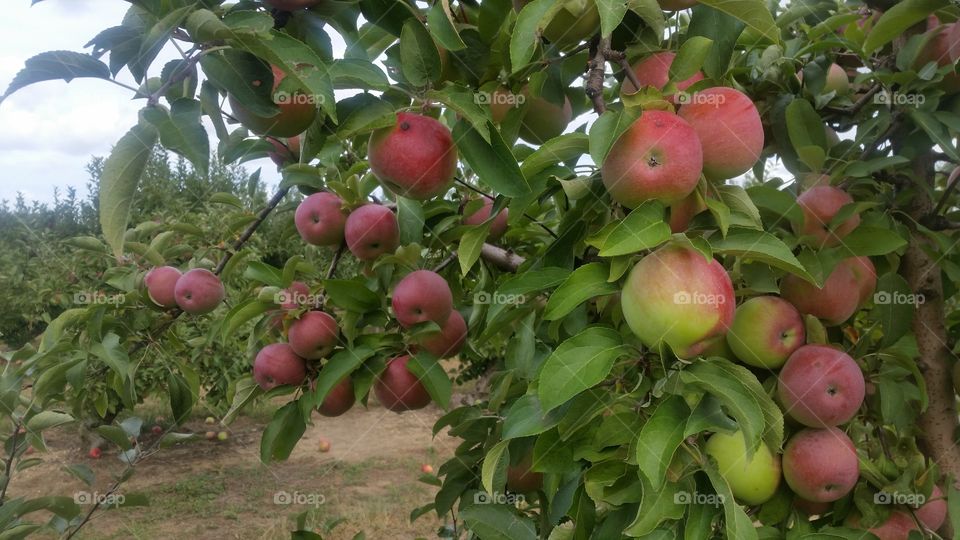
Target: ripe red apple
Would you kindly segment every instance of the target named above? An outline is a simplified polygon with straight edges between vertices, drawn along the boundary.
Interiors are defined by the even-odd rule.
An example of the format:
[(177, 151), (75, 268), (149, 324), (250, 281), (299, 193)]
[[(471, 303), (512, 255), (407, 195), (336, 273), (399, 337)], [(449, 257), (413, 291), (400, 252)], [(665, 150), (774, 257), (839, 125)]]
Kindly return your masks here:
[(698, 4), (698, 0), (657, 0), (661, 8), (666, 11), (676, 11), (691, 8)]
[[(919, 531), (915, 521), (908, 513), (901, 510), (894, 510), (885, 521), (867, 530), (881, 540), (908, 540), (911, 531)], [(863, 529), (861, 522), (861, 516), (858, 514), (851, 514), (845, 521), (845, 525), (857, 529)]]
[(843, 352), (828, 346), (811, 344), (798, 348), (789, 358), (778, 376), (778, 397), (785, 410), (794, 420), (811, 427), (833, 427), (847, 422), (854, 416), (861, 405), (865, 395), (865, 381), (861, 369), (851, 357)]
[(163, 266), (161, 267), (156, 267), (147, 272), (144, 278), (144, 284), (146, 288), (150, 299), (159, 306), (167, 308), (176, 307), (177, 303), (174, 291), (177, 282), (183, 274), (178, 269), (171, 266)]
[(627, 324), (646, 346), (653, 348), (665, 342), (681, 358), (695, 357), (710, 344), (710, 339), (725, 334), (734, 318), (734, 293), (732, 283), (723, 266), (713, 259), (708, 259), (698, 251), (677, 245), (667, 245), (646, 256), (631, 270), (621, 296), (622, 309)]
[(315, 360), (327, 357), (336, 345), (339, 337), (339, 328), (336, 320), (330, 315), (322, 311), (308, 311), (290, 325), (288, 332), (288, 341), (293, 352), (304, 359)]
[(543, 482), (543, 473), (531, 471), (532, 465), (532, 454), (525, 454), (516, 464), (508, 465), (507, 472), (506, 487), (508, 491), (516, 493), (527, 493), (536, 491), (542, 488)]
[[(316, 107), (312, 100), (306, 99), (302, 95), (297, 94), (298, 99), (286, 99), (281, 103), (277, 103), (280, 111), (277, 115), (270, 117), (260, 116), (245, 108), (241, 102), (231, 95), (229, 99), (231, 109), (235, 118), (255, 133), (277, 137), (293, 137), (306, 131), (313, 122), (317, 113)], [(271, 66), (273, 72), (274, 80), (272, 91), (275, 95), (286, 74), (278, 66)], [(276, 94), (273, 100), (276, 104), (277, 99)]]
[(446, 323), (453, 309), (453, 300), (451, 291), (445, 279), (435, 272), (428, 270), (417, 270), (404, 277), (394, 288), (392, 299), (392, 306), (394, 314), (401, 326), (407, 328), (420, 323), (431, 321), (441, 325)]
[[(652, 86), (660, 90), (664, 89), (670, 79), (669, 70), (676, 56), (675, 52), (667, 51), (654, 53), (631, 67), (642, 86)], [(676, 82), (675, 85), (678, 91), (683, 91), (693, 84), (703, 79), (702, 73), (698, 72), (686, 80)], [(638, 90), (629, 77), (625, 78), (620, 90), (621, 96), (634, 93)], [(669, 94), (668, 98), (673, 102), (673, 94)]]
[(779, 297), (771, 296), (759, 296), (747, 300), (736, 310), (733, 322), (726, 337), (730, 348), (739, 359), (752, 366), (774, 369), (783, 365), (791, 354), (805, 343), (805, 326), (801, 315), (793, 305)]
[(859, 464), (854, 444), (842, 430), (835, 428), (825, 429), (805, 429), (792, 436), (785, 447), (782, 459), (784, 478), (791, 489), (799, 496), (813, 502), (830, 502), (840, 499), (852, 490), (859, 476)]
[(268, 153), (271, 160), (279, 167), (283, 167), (290, 163), (295, 163), (299, 161), (301, 152), (301, 142), (302, 134), (297, 136), (284, 139), (280, 139), (272, 137), (267, 137), (267, 141), (274, 147), (274, 151)]
[(562, 134), (573, 118), (572, 106), (568, 97), (564, 95), (564, 101), (562, 106), (552, 102), (540, 96), (531, 96), (528, 90), (525, 86), (521, 91), (525, 99), (522, 114), (519, 136), (526, 141), (532, 144), (541, 145), (547, 141)]
[(217, 437), (217, 433), (213, 431), (208, 431), (206, 432), (205, 433), (205, 438), (208, 440), (212, 441), (216, 439)]
[[(466, 225), (478, 225), (487, 221), (490, 217), (493, 207), (494, 201), (487, 197), (483, 197), (481, 207), (468, 215), (464, 215), (462, 222)], [(498, 239), (503, 235), (507, 228), (509, 212), (507, 208), (503, 208), (495, 217), (491, 223), (489, 231), (488, 238), (494, 240)]]
[(280, 305), (282, 309), (289, 310), (293, 310), (303, 306), (307, 303), (310, 293), (310, 289), (308, 285), (301, 281), (293, 281), (289, 287), (281, 291), (279, 296), (282, 301)]
[(174, 293), (177, 305), (185, 312), (191, 314), (204, 314), (213, 311), (223, 300), (225, 296), (225, 289), (219, 277), (207, 269), (195, 268), (184, 273), (176, 282)]
[(263, 390), (268, 390), (281, 385), (299, 385), (303, 383), (306, 377), (306, 366), (304, 360), (295, 354), (292, 348), (287, 343), (275, 343), (266, 346), (257, 353), (253, 368), (253, 378)]
[(686, 231), (694, 217), (707, 209), (707, 205), (700, 194), (695, 189), (690, 195), (670, 206), (669, 222), (672, 234), (681, 233)]
[(698, 183), (703, 165), (703, 152), (695, 131), (688, 123), (675, 114), (663, 111), (651, 110), (643, 113), (612, 146), (601, 167), (603, 182), (614, 201), (627, 207), (632, 208), (647, 200), (658, 200), (666, 204), (676, 203), (689, 195)]
[(440, 358), (448, 358), (457, 355), (462, 349), (465, 343), (468, 331), (466, 323), (462, 315), (457, 310), (452, 310), (448, 319), (441, 327), (441, 331), (429, 335), (418, 338), (418, 343), (423, 349)]
[(860, 302), (861, 286), (848, 259), (838, 264), (826, 279), (822, 289), (792, 274), (788, 275), (781, 280), (781, 296), (792, 304), (803, 314), (811, 314), (821, 319), (827, 325), (840, 325), (854, 314)]
[(861, 307), (867, 303), (874, 294), (877, 283), (877, 276), (876, 269), (869, 257), (863, 256), (850, 258), (842, 263), (848, 265), (859, 285), (859, 300), (858, 307)]
[(942, 491), (938, 486), (934, 485), (932, 491), (930, 498), (918, 509), (915, 512), (917, 519), (927, 528), (934, 531), (939, 530), (946, 518), (948, 513), (947, 502)]
[(347, 376), (333, 387), (325, 397), (318, 410), (321, 415), (327, 417), (337, 417), (347, 412), (355, 404), (355, 397), (354, 388), (351, 377)]
[(428, 464), (423, 464), (421, 467), (421, 472), (425, 474), (433, 474), (434, 470), (432, 466)]
[(376, 379), (373, 386), (375, 394), (380, 402), (385, 408), (394, 412), (400, 412), (424, 408), (430, 403), (431, 399), (426, 389), (416, 376), (408, 370), (407, 365), (411, 358), (408, 354), (391, 359), (387, 363), (386, 368)]
[(378, 204), (367, 204), (352, 211), (347, 219), (344, 230), (346, 243), (352, 254), (358, 259), (364, 261), (372, 261), (381, 255), (394, 253), (399, 244), (399, 227), (396, 217), (390, 209)]
[(329, 452), (331, 448), (331, 444), (328, 440), (324, 439), (320, 439), (318, 443), (318, 449), (321, 453), (325, 453)]
[(292, 11), (309, 8), (320, 4), (324, 0), (264, 0), (265, 3), (277, 9), (287, 11)]
[(330, 192), (318, 192), (307, 197), (300, 203), (295, 213), (294, 221), (299, 234), (304, 241), (312, 245), (325, 246), (338, 246), (344, 242), (344, 230), (348, 214), (342, 209), (343, 201), (336, 195)]
[(760, 116), (756, 107), (749, 97), (735, 89), (724, 87), (715, 87), (702, 90), (686, 97), (677, 114), (689, 123), (698, 136), (703, 148), (703, 173), (709, 180), (721, 180), (735, 177), (750, 170), (758, 160), (764, 145), (764, 134)]
[(411, 113), (399, 112), (394, 126), (377, 130), (371, 133), (368, 146), (368, 158), (371, 170), (383, 185), (398, 195), (419, 200), (427, 200), (442, 194), (449, 188), (457, 168), (457, 151), (449, 129), (434, 118)]
[(100, 459), (102, 455), (102, 451), (99, 447), (95, 447), (90, 449), (88, 453), (88, 457), (91, 459)]
[[(932, 61), (939, 67), (954, 65), (960, 61), (960, 24), (956, 23), (942, 24), (934, 14), (928, 17), (926, 37), (929, 37), (924, 46), (918, 54), (914, 67), (918, 70)], [(944, 79), (944, 85), (943, 89), (950, 93), (960, 91), (960, 74), (954, 72), (947, 75)]]
[(831, 221), (841, 208), (848, 204), (853, 203), (853, 199), (844, 191), (838, 188), (826, 185), (811, 188), (803, 192), (796, 200), (803, 213), (803, 221), (801, 225), (793, 224), (795, 234), (806, 238), (808, 245), (815, 248), (828, 247), (833, 247), (840, 244), (842, 238), (846, 236), (860, 224), (860, 217), (856, 214), (852, 215), (832, 230), (830, 228)]

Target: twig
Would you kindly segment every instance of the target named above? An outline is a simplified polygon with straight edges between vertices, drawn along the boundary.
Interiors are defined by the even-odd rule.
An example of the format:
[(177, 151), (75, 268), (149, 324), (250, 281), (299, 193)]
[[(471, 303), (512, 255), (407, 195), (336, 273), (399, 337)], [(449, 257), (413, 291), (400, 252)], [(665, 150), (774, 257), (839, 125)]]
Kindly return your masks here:
[(434, 268), (432, 272), (438, 273), (451, 264), (456, 259), (458, 255), (457, 251), (452, 251), (449, 255)]
[(481, 257), (501, 270), (512, 272), (516, 272), (520, 266), (526, 262), (526, 259), (518, 255), (493, 244), (485, 243), (481, 249)]
[(333, 278), (335, 274), (343, 253), (344, 251), (344, 244), (341, 244), (335, 252), (332, 260), (324, 279), (328, 280)]
[(6, 503), (6, 494), (11, 478), (11, 473), (18, 442), (19, 433), (22, 426), (22, 422), (18, 420), (13, 427), (13, 434), (11, 437), (12, 443), (10, 447), (10, 452), (5, 461), (5, 470), (2, 488), (0, 491), (0, 506)]
[(634, 86), (638, 90), (643, 86), (640, 82), (632, 67), (627, 60), (627, 56), (624, 52), (611, 49), (608, 41), (607, 48), (600, 51), (608, 62), (615, 63), (619, 65), (625, 72), (625, 76)]
[(278, 190), (268, 202), (266, 206), (260, 211), (255, 219), (235, 242), (231, 250), (227, 251), (221, 259), (213, 273), (219, 276), (233, 255), (242, 248), (244, 244), (248, 241), (270, 213), (276, 208), (289, 191), (289, 187), (285, 187)]
[(960, 180), (960, 165), (953, 170), (948, 179), (946, 188), (933, 211), (932, 214), (936, 215), (939, 214), (946, 204), (949, 197), (956, 188), (957, 185)]
[[(555, 239), (559, 238), (557, 234), (544, 224), (534, 217), (525, 212), (524, 212), (523, 216), (527, 218), (540, 227)], [(456, 182), (473, 191), (491, 200), (495, 200), (495, 197), (490, 195), (466, 182), (459, 178), (455, 178)]]

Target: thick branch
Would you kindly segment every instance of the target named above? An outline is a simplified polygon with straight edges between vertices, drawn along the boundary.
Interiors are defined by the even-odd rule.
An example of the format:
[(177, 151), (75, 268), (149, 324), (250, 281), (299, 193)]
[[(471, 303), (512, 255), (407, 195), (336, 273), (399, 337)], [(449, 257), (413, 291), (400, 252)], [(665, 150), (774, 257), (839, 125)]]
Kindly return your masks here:
[(492, 264), (500, 270), (512, 272), (516, 272), (521, 265), (527, 260), (518, 255), (493, 244), (485, 243), (481, 249), (481, 257)]
[(598, 114), (602, 114), (606, 109), (603, 93), (606, 62), (604, 51), (609, 49), (609, 39), (601, 39), (599, 43), (595, 46), (591, 46), (591, 58), (588, 64), (588, 70), (587, 79), (585, 85), (585, 93), (592, 101), (594, 110)]
[(948, 179), (946, 188), (935, 208), (933, 209), (932, 214), (939, 214), (943, 209), (945, 207), (950, 196), (960, 181), (960, 165), (953, 170)]
[[(944, 316), (943, 287), (940, 268), (929, 253), (934, 251), (930, 241), (926, 236), (913, 229), (900, 271), (914, 293), (923, 294), (924, 302), (917, 306), (913, 326), (919, 352), (918, 367), (925, 381), (929, 404), (919, 419), (919, 429), (926, 452), (938, 465), (942, 474), (957, 482), (960, 478), (960, 450), (954, 443), (954, 433), (958, 426), (954, 392), (951, 382), (950, 353), (948, 349)], [(909, 214), (917, 221), (931, 214), (933, 203), (926, 189), (918, 186), (908, 208)], [(929, 181), (933, 177), (932, 161), (922, 157), (915, 162), (914, 177), (917, 182)], [(948, 530), (946, 537), (952, 537)]]

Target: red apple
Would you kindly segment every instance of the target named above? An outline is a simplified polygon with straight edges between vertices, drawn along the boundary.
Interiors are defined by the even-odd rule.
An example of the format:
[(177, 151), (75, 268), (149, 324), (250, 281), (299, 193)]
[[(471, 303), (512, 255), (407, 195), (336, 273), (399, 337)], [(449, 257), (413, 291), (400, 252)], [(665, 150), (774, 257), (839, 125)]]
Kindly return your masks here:
[(253, 378), (263, 390), (268, 390), (281, 385), (299, 385), (303, 383), (306, 377), (306, 366), (304, 360), (295, 354), (292, 348), (286, 343), (275, 343), (266, 346), (257, 353), (253, 368)]
[(781, 296), (795, 306), (801, 313), (814, 315), (828, 325), (840, 325), (854, 314), (860, 302), (861, 286), (848, 259), (838, 264), (824, 282), (823, 288), (819, 288), (792, 274), (787, 275), (781, 282)]
[(306, 131), (313, 122), (317, 114), (317, 109), (314, 103), (301, 94), (296, 94), (296, 99), (279, 99), (278, 88), (287, 74), (277, 66), (272, 66), (274, 80), (272, 92), (274, 101), (280, 109), (279, 113), (271, 117), (266, 117), (256, 114), (245, 107), (241, 102), (231, 95), (229, 99), (231, 109), (235, 118), (247, 127), (256, 133), (278, 137), (293, 137)]
[(421, 472), (425, 474), (433, 474), (434, 470), (432, 466), (428, 464), (423, 464), (421, 467)]
[(830, 502), (840, 499), (852, 490), (859, 477), (859, 464), (854, 444), (844, 432), (836, 428), (825, 429), (804, 429), (791, 437), (785, 448), (782, 460), (784, 477), (790, 488), (799, 496), (812, 502)]
[(368, 147), (368, 158), (371, 170), (383, 185), (398, 195), (419, 200), (427, 200), (442, 194), (449, 188), (457, 168), (457, 150), (449, 130), (436, 119), (412, 113), (402, 112), (397, 114), (396, 124), (392, 127), (379, 129), (371, 134)]
[(325, 453), (329, 452), (331, 448), (331, 444), (328, 440), (324, 439), (320, 439), (318, 443), (318, 449), (321, 453)]
[(147, 290), (149, 298), (157, 305), (162, 307), (169, 308), (176, 307), (177, 303), (175, 295), (175, 287), (182, 274), (178, 269), (171, 266), (163, 266), (151, 269), (144, 277), (144, 284)]
[(321, 246), (338, 246), (343, 243), (347, 214), (342, 208), (343, 202), (338, 196), (330, 192), (318, 192), (307, 197), (300, 203), (295, 213), (294, 221), (298, 232), (303, 240), (309, 244)]
[[(672, 51), (656, 52), (631, 67), (642, 86), (652, 86), (662, 91), (670, 80), (669, 69), (677, 55)], [(686, 80), (676, 82), (677, 91), (683, 91), (693, 84), (703, 79), (702, 73), (698, 72)], [(625, 78), (621, 87), (621, 96), (634, 93), (638, 90), (629, 77)], [(672, 103), (674, 99), (673, 93), (667, 96)]]
[(611, 148), (601, 167), (602, 179), (613, 200), (627, 207), (632, 208), (647, 200), (658, 200), (666, 204), (673, 204), (688, 196), (695, 188), (699, 180), (703, 162), (703, 153), (696, 133), (690, 125), (677, 115), (664, 111), (652, 110), (644, 112), (620, 137)]
[(424, 336), (418, 338), (418, 343), (423, 349), (440, 358), (446, 358), (456, 356), (462, 349), (465, 343), (468, 331), (466, 323), (462, 315), (457, 310), (452, 310), (448, 319), (439, 332)]
[(758, 160), (764, 145), (764, 131), (757, 108), (748, 96), (732, 88), (722, 87), (712, 87), (685, 97), (684, 102), (677, 114), (692, 126), (702, 144), (703, 174), (710, 180), (721, 180), (735, 177), (750, 170)]
[(310, 294), (310, 289), (308, 285), (301, 281), (293, 281), (290, 286), (280, 292), (278, 296), (281, 308), (287, 310), (293, 310), (303, 306), (307, 305)]
[(531, 471), (532, 465), (532, 455), (528, 454), (523, 457), (515, 464), (508, 466), (507, 471), (506, 487), (508, 491), (516, 493), (527, 493), (536, 491), (542, 488), (543, 482), (543, 473)]
[(159, 435), (163, 433), (163, 428), (159, 425), (154, 425), (151, 429), (152, 433), (156, 435)]
[(288, 338), (289, 344), (294, 353), (305, 359), (316, 360), (327, 357), (337, 344), (339, 336), (339, 328), (336, 320), (330, 315), (322, 311), (308, 311), (290, 325), (288, 332)]
[(366, 204), (351, 212), (347, 219), (345, 226), (345, 239), (349, 249), (357, 259), (364, 261), (372, 261), (384, 254), (392, 254), (399, 245), (399, 227), (396, 217), (390, 209), (378, 204)]
[(225, 289), (219, 277), (210, 271), (202, 268), (196, 268), (186, 272), (177, 280), (174, 291), (174, 295), (178, 306), (185, 312), (191, 314), (204, 314), (213, 311), (223, 300), (225, 296)]
[(794, 233), (806, 238), (808, 244), (815, 248), (828, 247), (833, 247), (840, 244), (842, 238), (846, 236), (860, 224), (860, 217), (856, 214), (852, 215), (841, 223), (831, 230), (830, 224), (834, 217), (845, 205), (853, 203), (853, 199), (844, 191), (835, 187), (824, 185), (811, 188), (802, 193), (796, 200), (803, 213), (803, 222), (799, 227), (794, 223)]
[(387, 363), (386, 368), (376, 379), (373, 386), (375, 394), (380, 402), (385, 408), (394, 412), (399, 412), (424, 408), (430, 403), (431, 399), (426, 389), (416, 376), (408, 370), (407, 365), (411, 358), (408, 354), (391, 359)]
[(355, 404), (355, 397), (354, 388), (351, 377), (347, 376), (333, 387), (325, 397), (318, 410), (321, 415), (327, 417), (337, 417), (347, 412)]
[(90, 449), (88, 453), (88, 457), (92, 459), (100, 459), (102, 455), (102, 451), (99, 447), (95, 447)]
[(423, 322), (432, 321), (440, 325), (445, 324), (449, 318), (453, 307), (453, 300), (451, 291), (445, 279), (438, 274), (429, 270), (417, 270), (404, 277), (395, 287), (392, 298), (392, 306), (394, 314), (401, 326), (407, 328)]
[(865, 382), (862, 371), (854, 360), (847, 354), (831, 347), (811, 344), (798, 348), (789, 358), (778, 376), (778, 397), (785, 410), (794, 420), (811, 427), (833, 427), (847, 422), (854, 416), (861, 405), (865, 395)]
[(917, 519), (927, 528), (934, 531), (938, 531), (943, 524), (947, 516), (947, 502), (941, 489), (935, 485), (932, 490), (930, 498), (918, 509), (915, 512)]
[(670, 206), (669, 222), (672, 234), (681, 233), (686, 231), (694, 217), (707, 209), (706, 203), (698, 192), (695, 189), (690, 195)]
[(842, 263), (848, 265), (859, 285), (859, 301), (858, 306), (861, 307), (867, 303), (871, 298), (876, 290), (877, 280), (876, 269), (869, 257), (863, 256), (850, 258)]
[[(487, 197), (483, 197), (482, 202), (482, 206), (468, 215), (464, 215), (462, 222), (466, 225), (479, 225), (487, 221), (490, 217), (493, 207), (494, 201)], [(491, 223), (488, 236), (489, 239), (494, 240), (498, 239), (503, 235), (507, 228), (509, 212), (507, 208), (503, 208), (495, 217)]]

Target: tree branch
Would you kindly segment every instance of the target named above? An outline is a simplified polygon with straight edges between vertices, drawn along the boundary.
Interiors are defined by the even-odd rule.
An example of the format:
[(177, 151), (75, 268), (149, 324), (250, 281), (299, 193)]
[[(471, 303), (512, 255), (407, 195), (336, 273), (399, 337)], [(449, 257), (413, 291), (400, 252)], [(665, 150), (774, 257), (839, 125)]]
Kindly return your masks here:
[(18, 443), (18, 439), (22, 425), (21, 421), (17, 420), (14, 424), (11, 439), (12, 443), (10, 447), (10, 452), (5, 461), (4, 466), (4, 475), (2, 488), (0, 488), (0, 506), (5, 505), (7, 489), (11, 480), (11, 473)]
[(604, 51), (609, 49), (609, 38), (600, 40), (595, 44), (591, 43), (590, 51), (592, 56), (588, 64), (587, 79), (585, 85), (585, 93), (592, 100), (594, 111), (598, 114), (602, 114), (606, 109), (603, 93), (606, 62)]
[(945, 206), (951, 194), (956, 188), (958, 182), (960, 182), (960, 165), (953, 170), (948, 179), (947, 185), (936, 206), (931, 213), (938, 216)]
[(481, 257), (492, 264), (499, 269), (505, 271), (516, 272), (520, 266), (526, 262), (526, 259), (522, 257), (493, 244), (485, 243), (481, 249)]
[(342, 257), (344, 251), (345, 245), (341, 244), (336, 251), (326, 274), (325, 279), (329, 280), (333, 278), (336, 272), (339, 263)]
[(240, 250), (251, 237), (266, 218), (279, 204), (289, 191), (289, 187), (285, 187), (278, 190), (268, 202), (266, 206), (259, 212), (256, 218), (247, 228), (235, 242), (231, 249), (224, 254), (213, 273), (220, 276), (226, 265), (235, 253)]

